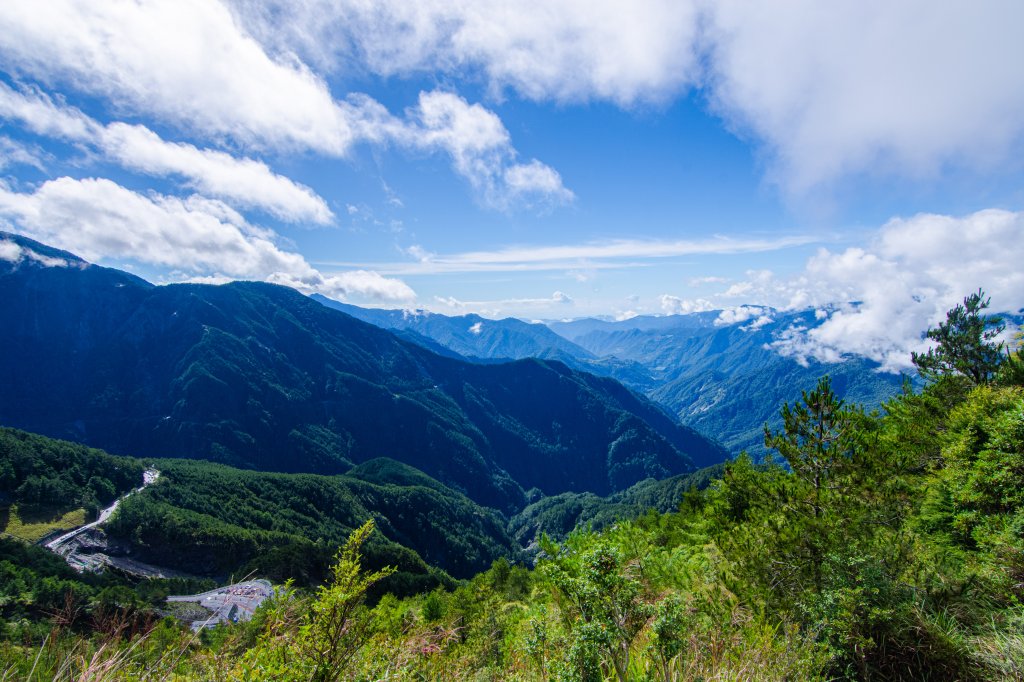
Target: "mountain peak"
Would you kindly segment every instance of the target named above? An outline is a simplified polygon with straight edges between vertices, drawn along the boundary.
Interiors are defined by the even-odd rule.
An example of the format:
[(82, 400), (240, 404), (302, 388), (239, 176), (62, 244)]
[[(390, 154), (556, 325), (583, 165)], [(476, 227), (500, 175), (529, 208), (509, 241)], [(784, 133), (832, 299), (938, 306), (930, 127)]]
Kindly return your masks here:
[(13, 267), (25, 264), (41, 267), (76, 267), (80, 269), (90, 267), (90, 263), (69, 252), (49, 246), (19, 234), (0, 231), (0, 263)]

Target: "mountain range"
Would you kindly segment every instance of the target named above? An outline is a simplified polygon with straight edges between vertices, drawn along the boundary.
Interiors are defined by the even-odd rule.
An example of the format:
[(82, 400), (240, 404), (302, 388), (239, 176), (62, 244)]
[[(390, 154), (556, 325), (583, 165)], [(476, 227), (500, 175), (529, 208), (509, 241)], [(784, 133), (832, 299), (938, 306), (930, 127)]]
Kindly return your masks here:
[(373, 324), (404, 334), (404, 338), (427, 347), (453, 352), (478, 361), (532, 357), (554, 358), (578, 370), (613, 377), (638, 393), (642, 393), (671, 411), (680, 421), (723, 444), (734, 455), (745, 450), (757, 457), (764, 457), (763, 425), (777, 426), (782, 404), (814, 386), (819, 377), (828, 373), (838, 394), (848, 401), (873, 409), (902, 390), (903, 377), (878, 371), (878, 365), (864, 358), (848, 358), (832, 364), (809, 359), (802, 363), (770, 348), (783, 332), (795, 326), (811, 329), (821, 323), (812, 310), (786, 311), (759, 309), (760, 322), (752, 325), (753, 320), (727, 321), (721, 310), (678, 315), (638, 316), (626, 320), (584, 319), (530, 323), (512, 318), (490, 320), (475, 315), (449, 316), (424, 311), (365, 309), (315, 295), (313, 299)]
[[(822, 375), (830, 375), (834, 391), (847, 402), (873, 409), (902, 390), (904, 376), (879, 371), (877, 363), (855, 356), (831, 364), (808, 358), (802, 362), (779, 353), (771, 345), (792, 327), (811, 329), (822, 323), (813, 310), (781, 311), (766, 308), (759, 311), (757, 320), (723, 322), (722, 310), (660, 317), (640, 317), (620, 322), (582, 321), (552, 324), (552, 328), (600, 359), (612, 357), (638, 363), (647, 369), (654, 385), (645, 394), (672, 410), (682, 421), (704, 433), (713, 434), (734, 454), (744, 450), (756, 456), (764, 456), (763, 425), (778, 426), (781, 405), (798, 397), (801, 390), (811, 390)], [(916, 376), (911, 381), (920, 384)]]
[(483, 505), (514, 514), (533, 497), (572, 491), (607, 495), (649, 478), (661, 479), (718, 462), (729, 456), (723, 448), (684, 425), (662, 407), (611, 379), (573, 369), (558, 361), (533, 358), (501, 363), (483, 363), (442, 355), (337, 310), (330, 309), (289, 288), (261, 283), (153, 285), (123, 271), (92, 265), (70, 254), (14, 234), (0, 234), (11, 256), (0, 263), (0, 371), (6, 389), (0, 395), (0, 424), (136, 456), (197, 458), (263, 471), (338, 474), (373, 458), (386, 457), (411, 465)]

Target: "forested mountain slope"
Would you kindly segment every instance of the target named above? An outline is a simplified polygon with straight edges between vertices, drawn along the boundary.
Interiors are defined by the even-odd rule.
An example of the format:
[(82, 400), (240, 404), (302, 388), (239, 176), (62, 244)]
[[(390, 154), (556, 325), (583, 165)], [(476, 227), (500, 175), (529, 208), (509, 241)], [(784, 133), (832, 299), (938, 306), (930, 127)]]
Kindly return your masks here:
[[(517, 559), (521, 551), (505, 530), (506, 520), (497, 511), (483, 507), (410, 466), (388, 459), (371, 460), (340, 476), (255, 472), (202, 461), (162, 459), (147, 462), (160, 468), (158, 481), (123, 500), (103, 531), (115, 542), (117, 554), (191, 575), (216, 576), (254, 571), (278, 581), (293, 577), (305, 585), (322, 581), (336, 551), (351, 531), (373, 517), (382, 532), (372, 546), (371, 560), (378, 565), (394, 564), (401, 570), (390, 582), (390, 589), (402, 592), (435, 585), (450, 579), (436, 569), (464, 578), (489, 567), (496, 558)], [(96, 508), (141, 485), (144, 461), (9, 428), (0, 428), (0, 520), (13, 504), (38, 516), (58, 516), (69, 508), (87, 507), (87, 521), (95, 517)], [(110, 548), (98, 545), (85, 551), (106, 551)]]
[(649, 477), (664, 478), (725, 459), (725, 451), (617, 383), (540, 359), (485, 365), (440, 356), (283, 287), (258, 283), (153, 286), (126, 273), (95, 266), (13, 234), (3, 238), (38, 256), (0, 263), (0, 371), (6, 386), (0, 397), (0, 423), (137, 456), (202, 458), (253, 469), (289, 472), (340, 473), (363, 461), (383, 456), (408, 463), (481, 503), (508, 511), (522, 508), (526, 490), (614, 492)]
[(812, 328), (819, 323), (812, 311), (788, 312), (770, 311), (771, 321), (756, 327), (749, 321), (718, 325), (719, 311), (659, 318), (641, 318), (620, 323), (585, 325), (581, 322), (555, 326), (595, 355), (615, 357), (640, 363), (650, 371), (656, 385), (647, 395), (670, 408), (681, 420), (704, 433), (714, 434), (734, 453), (744, 449), (756, 455), (764, 454), (763, 424), (777, 425), (780, 406), (796, 391), (811, 389), (820, 375), (831, 375), (835, 392), (846, 399), (872, 409), (900, 391), (904, 377), (878, 372), (876, 363), (860, 358), (849, 358), (837, 363), (822, 363), (810, 358), (803, 364), (771, 347), (783, 332), (794, 326)]
[(876, 364), (860, 358), (848, 358), (836, 363), (822, 363), (811, 359), (802, 364), (770, 347), (790, 327), (812, 328), (820, 323), (812, 311), (784, 312), (764, 309), (771, 322), (752, 326), (753, 319), (724, 323), (720, 311), (664, 316), (640, 316), (621, 321), (587, 318), (569, 321), (548, 321), (544, 326), (513, 319), (490, 320), (474, 315), (452, 317), (423, 311), (365, 309), (314, 295), (315, 300), (387, 329), (400, 330), (406, 338), (422, 346), (487, 360), (530, 357), (555, 358), (574, 368), (612, 377), (667, 407), (684, 423), (724, 444), (733, 456), (744, 449), (758, 456), (765, 454), (762, 435), (764, 424), (778, 425), (778, 410), (793, 391), (811, 388), (819, 376), (830, 373), (837, 394), (872, 409), (901, 390), (902, 376), (878, 372)]

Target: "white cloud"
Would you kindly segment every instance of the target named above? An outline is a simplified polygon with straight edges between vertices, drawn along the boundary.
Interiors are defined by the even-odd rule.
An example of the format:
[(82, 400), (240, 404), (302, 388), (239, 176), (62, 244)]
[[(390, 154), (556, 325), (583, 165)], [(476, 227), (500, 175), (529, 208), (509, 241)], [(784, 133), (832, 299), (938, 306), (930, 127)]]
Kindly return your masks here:
[[(415, 299), (415, 292), (406, 284), (400, 280), (385, 277), (375, 271), (355, 270), (321, 275), (319, 278), (314, 278), (314, 289), (328, 296), (354, 297), (393, 302), (409, 302)], [(302, 290), (308, 290), (309, 286), (300, 278), (296, 285), (282, 279), (279, 283), (288, 284)]]
[(508, 86), (530, 99), (568, 101), (607, 99), (626, 106), (639, 101), (662, 100), (698, 78), (696, 41), (698, 21), (697, 3), (668, 0), (636, 0), (628, 5), (600, 0), (522, 0), (513, 3), (500, 0), (422, 0), (413, 3), (396, 0), (342, 3), (314, 0), (269, 3), (238, 0), (233, 4), (250, 30), (281, 53), (295, 51), (322, 68), (339, 71), (366, 69), (386, 76), (425, 72), (481, 71), (496, 94)]
[[(479, 251), (450, 254), (431, 253), (417, 245), (405, 251), (418, 262), (376, 263), (372, 265), (374, 270), (390, 274), (432, 274), (478, 272), (543, 271), (565, 271), (583, 281), (592, 277), (592, 270), (615, 268), (641, 267), (647, 264), (645, 260), (690, 255), (751, 253), (771, 251), (813, 243), (815, 238), (800, 236), (784, 236), (772, 239), (719, 237), (700, 240), (622, 240), (546, 246), (512, 246), (490, 251)], [(338, 263), (351, 266), (353, 263)]]
[(619, 240), (571, 245), (509, 247), (495, 251), (468, 252), (445, 257), (445, 261), (455, 263), (521, 263), (555, 261), (621, 258), (662, 258), (688, 255), (729, 254), (769, 251), (812, 243), (814, 238), (798, 236), (787, 236), (769, 239), (755, 238), (735, 238), (722, 236), (701, 240)]
[(19, 245), (12, 241), (4, 239), (0, 239), (0, 260), (16, 263), (22, 259), (22, 250)]
[(580, 283), (584, 283), (592, 281), (597, 277), (597, 273), (596, 269), (590, 268), (574, 268), (567, 271), (564, 275)]
[(714, 322), (715, 326), (725, 326), (743, 323), (749, 320), (755, 320), (748, 329), (757, 329), (772, 321), (772, 312), (770, 308), (758, 306), (745, 305), (723, 309)]
[(478, 335), (482, 333), (483, 323), (481, 322), (476, 322), (468, 328), (469, 332), (475, 335)]
[(564, 187), (560, 174), (550, 167), (535, 159), (525, 164), (515, 164), (505, 168), (502, 178), (507, 189), (508, 200), (517, 203), (529, 203), (535, 198), (546, 203), (569, 203), (575, 198), (573, 193)]
[(198, 191), (230, 201), (246, 208), (260, 208), (283, 220), (291, 222), (307, 221), (319, 224), (329, 224), (334, 217), (324, 200), (309, 188), (275, 173), (263, 162), (245, 158), (239, 159), (220, 151), (199, 149), (190, 144), (166, 142), (144, 126), (115, 123), (105, 127), (99, 141), (105, 153), (130, 169), (157, 176), (172, 175), (185, 176), (188, 186)]
[(730, 280), (726, 277), (714, 276), (704, 276), (700, 277), (690, 278), (688, 283), (692, 287), (701, 286), (711, 284), (722, 284), (726, 283)]
[(1018, 33), (1024, 19), (1024, 5), (1018, 2), (875, 2), (798, 0), (781, 5), (767, 0), (641, 0), (627, 4), (601, 0), (423, 0), (414, 3), (389, 0), (336, 3), (325, 0), (263, 2), (236, 0), (233, 5), (247, 27), (281, 54), (298, 53), (325, 70), (346, 73), (368, 71), (386, 76), (420, 74), (482, 75), (497, 97), (509, 87), (528, 99), (563, 101), (607, 100), (623, 106), (668, 101), (697, 86), (734, 130), (765, 145), (774, 177), (791, 192), (804, 192), (851, 174), (882, 173), (928, 180), (951, 164), (983, 171), (1020, 157), (1024, 126), (1024, 44)]
[(247, 145), (313, 148), (343, 153), (353, 139), (350, 107), (336, 104), (323, 81), (295, 59), (271, 59), (256, 40), (239, 30), (229, 11), (220, 3), (200, 0), (158, 0), (144, 3), (55, 0), (44, 7), (30, 0), (14, 0), (0, 4), (0, 58), (10, 68), (106, 97), (126, 110), (144, 112), (210, 136), (225, 136)]
[(659, 297), (662, 311), (668, 315), (684, 315), (703, 312), (719, 311), (718, 315), (712, 323), (716, 326), (738, 325), (750, 322), (741, 328), (745, 331), (754, 331), (761, 328), (774, 321), (774, 312), (771, 308), (760, 306), (747, 305), (723, 307), (705, 298), (685, 299), (672, 295), (664, 294)]
[(143, 196), (105, 179), (78, 180), (64, 177), (44, 183), (32, 193), (18, 193), (0, 184), (0, 213), (13, 221), (24, 234), (78, 254), (88, 260), (129, 259), (182, 272), (189, 277), (224, 277), (234, 279), (260, 279), (333, 296), (359, 296), (387, 300), (411, 300), (415, 293), (401, 281), (384, 278), (378, 273), (362, 271), (323, 274), (309, 265), (301, 255), (281, 249), (274, 243), (275, 233), (249, 224), (236, 212), (221, 202), (196, 196), (185, 199), (155, 194)]
[[(528, 99), (566, 101), (606, 100), (623, 106), (672, 100), (697, 86), (732, 129), (763, 144), (776, 180), (799, 194), (850, 175), (878, 173), (927, 180), (952, 167), (982, 173), (1020, 158), (1024, 136), (1024, 47), (1016, 29), (1024, 20), (1024, 5), (1015, 2), (935, 4), (921, 0), (897, 3), (819, 2), (800, 0), (781, 7), (773, 2), (640, 0), (630, 4), (577, 0), (370, 2), (333, 3), (325, 0), (267, 3), (236, 0), (230, 9), (212, 0), (106, 3), (54, 0), (43, 11), (37, 2), (14, 0), (0, 4), (0, 63), (6, 70), (107, 98), (126, 114), (148, 114), (214, 141), (228, 140), (252, 149), (311, 150), (338, 157), (358, 142), (385, 143), (408, 137), (415, 122), (397, 119), (377, 102), (361, 94), (335, 98), (323, 73), (359, 76), (367, 71), (384, 76), (483, 77), (496, 97), (509, 87)], [(571, 198), (554, 169), (507, 156), (498, 167), (472, 149), (476, 133), (502, 133), (470, 110), (461, 117), (434, 119), (448, 131), (435, 136), (429, 123), (418, 131), (451, 154), (455, 168), (496, 207), (517, 198), (564, 202)], [(428, 122), (431, 106), (447, 106), (443, 91), (418, 108)], [(491, 137), (494, 151), (511, 145)], [(454, 126), (473, 118), (469, 130)]]
[(561, 291), (555, 291), (549, 298), (517, 298), (482, 301), (466, 301), (458, 299), (452, 296), (446, 297), (435, 296), (434, 302), (444, 308), (465, 312), (473, 312), (487, 317), (496, 318), (510, 310), (539, 309), (550, 309), (561, 308), (574, 305), (573, 298)]
[(37, 89), (26, 88), (19, 92), (0, 81), (0, 118), (18, 121), (35, 134), (73, 141), (86, 141), (96, 138), (100, 128), (98, 123), (77, 109), (59, 104), (43, 92)]
[(775, 318), (769, 314), (758, 316), (755, 320), (740, 328), (744, 331), (755, 331), (773, 322)]
[(45, 154), (42, 150), (33, 147), (5, 136), (0, 136), (0, 170), (12, 165), (24, 165), (31, 166), (39, 170), (45, 170), (44, 158)]
[(17, 121), (34, 133), (92, 146), (128, 169), (156, 176), (176, 175), (184, 177), (188, 187), (229, 201), (244, 208), (259, 208), (287, 221), (308, 221), (320, 224), (329, 223), (333, 217), (324, 200), (308, 188), (272, 172), (265, 163), (247, 158), (238, 159), (224, 152), (198, 148), (189, 144), (167, 142), (144, 126), (119, 123), (103, 125), (76, 109), (56, 103), (43, 92), (28, 90), (19, 92), (0, 82), (0, 118)]
[(479, 192), (484, 202), (493, 207), (504, 208), (537, 200), (548, 203), (566, 203), (574, 198), (572, 192), (564, 187), (560, 176), (556, 171), (536, 160), (523, 164), (515, 162), (516, 153), (511, 144), (509, 133), (497, 115), (478, 104), (471, 104), (454, 93), (436, 91), (421, 93), (417, 106), (409, 110), (407, 124), (395, 123), (388, 127), (391, 136), (401, 143), (412, 147), (443, 150), (451, 157), (454, 169)]
[(664, 294), (659, 297), (660, 304), (664, 313), (670, 315), (684, 315), (699, 312), (704, 312), (717, 309), (712, 302), (706, 299), (701, 298), (693, 299), (683, 299), (679, 297), (667, 294)]
[(910, 370), (910, 353), (928, 348), (922, 333), (945, 319), (945, 312), (981, 286), (991, 297), (994, 311), (1016, 311), (1024, 308), (1024, 239), (1024, 212), (989, 209), (962, 217), (922, 214), (906, 219), (894, 219), (881, 228), (869, 244), (835, 253), (822, 249), (808, 261), (805, 271), (789, 279), (758, 271), (742, 293), (748, 299), (786, 309), (816, 308), (816, 316), (824, 321), (817, 328), (792, 330), (773, 345), (780, 352), (804, 360), (811, 357), (832, 362), (850, 354), (877, 360), (885, 371)]
[[(354, 143), (394, 144), (448, 152), (458, 173), (483, 195), (484, 203), (503, 209), (521, 202), (563, 203), (572, 199), (556, 171), (535, 160), (520, 164), (503, 124), (493, 112), (445, 91), (423, 93), (406, 121), (398, 118), (371, 97), (355, 93), (336, 100), (324, 79), (286, 50), (273, 56), (238, 24), (228, 8), (212, 0), (155, 0), (145, 3), (98, 3), (55, 0), (42, 11), (37, 3), (16, 0), (0, 4), (0, 65), (10, 71), (26, 73), (42, 81), (105, 97), (123, 114), (143, 114), (171, 124), (191, 135), (219, 143), (228, 140), (252, 150), (312, 151), (334, 157), (346, 155)], [(198, 162), (207, 169), (204, 178), (218, 177), (221, 194), (234, 188), (219, 172), (222, 158), (197, 156), (193, 149), (166, 149), (141, 156), (153, 166), (180, 173), (181, 164)], [(65, 137), (82, 138), (89, 131), (68, 129), (77, 122), (66, 117), (60, 121)], [(242, 175), (261, 172), (252, 162), (238, 169)], [(315, 207), (322, 217), (326, 206)]]
[(801, 192), (850, 174), (882, 172), (928, 179), (948, 164), (989, 168), (1020, 153), (1024, 121), (1024, 47), (1019, 28), (1024, 20), (1024, 5), (1016, 2), (939, 3), (917, 0), (884, 3), (847, 1), (825, 3), (803, 0), (786, 4), (724, 0), (706, 14), (710, 94), (715, 107), (734, 127), (766, 143), (779, 179), (792, 191)]
[(40, 264), (46, 267), (68, 267), (71, 265), (67, 260), (43, 255), (31, 249), (23, 247), (11, 240), (0, 238), (0, 261), (4, 261), (17, 264), (25, 260), (30, 260)]

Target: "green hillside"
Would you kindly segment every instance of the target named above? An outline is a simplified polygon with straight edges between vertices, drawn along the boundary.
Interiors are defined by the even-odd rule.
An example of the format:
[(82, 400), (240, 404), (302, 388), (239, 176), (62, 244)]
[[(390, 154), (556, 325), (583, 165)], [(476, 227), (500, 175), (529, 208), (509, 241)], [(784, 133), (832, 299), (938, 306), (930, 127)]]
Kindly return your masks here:
[(128, 540), (143, 560), (191, 573), (216, 575), (256, 573), (280, 580), (291, 577), (307, 585), (323, 580), (332, 555), (353, 529), (373, 518), (381, 531), (371, 553), (375, 565), (396, 565), (410, 575), (426, 576), (434, 566), (464, 579), (484, 569), (498, 558), (516, 559), (517, 549), (505, 531), (502, 516), (404, 465), (393, 461), (373, 463), (380, 473), (376, 482), (361, 476), (323, 476), (308, 474), (278, 474), (240, 470), (212, 463), (178, 460), (160, 460), (161, 480), (125, 502), (106, 530), (109, 535)]
[(137, 460), (109, 455), (103, 452), (72, 443), (54, 440), (12, 429), (0, 427), (0, 533), (34, 542), (58, 531), (71, 529), (94, 519), (98, 510), (110, 504), (116, 497), (142, 484), (143, 464)]

